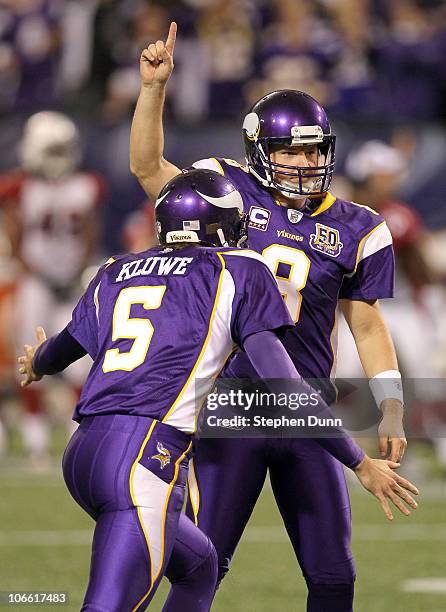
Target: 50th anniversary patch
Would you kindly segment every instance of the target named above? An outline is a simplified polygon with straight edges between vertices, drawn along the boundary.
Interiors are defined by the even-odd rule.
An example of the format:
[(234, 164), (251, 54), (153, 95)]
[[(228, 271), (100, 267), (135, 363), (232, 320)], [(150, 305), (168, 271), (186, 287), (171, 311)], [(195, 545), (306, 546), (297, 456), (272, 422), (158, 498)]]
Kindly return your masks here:
[(310, 247), (314, 250), (321, 252), (332, 257), (338, 257), (344, 245), (340, 240), (339, 230), (319, 223), (316, 223), (315, 233), (310, 235)]

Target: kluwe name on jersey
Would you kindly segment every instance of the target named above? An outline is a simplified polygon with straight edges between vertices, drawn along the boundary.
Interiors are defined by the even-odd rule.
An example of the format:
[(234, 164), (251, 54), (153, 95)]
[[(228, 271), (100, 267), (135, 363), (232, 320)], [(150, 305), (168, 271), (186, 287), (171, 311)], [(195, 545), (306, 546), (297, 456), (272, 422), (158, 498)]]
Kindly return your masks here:
[(158, 246), (141, 253), (112, 258), (100, 269), (76, 307), (67, 329), (91, 356), (94, 362), (73, 417), (79, 421), (85, 416), (121, 413), (155, 418), (188, 433), (195, 432), (197, 414), (216, 377), (237, 345), (241, 348), (247, 336), (261, 331), (292, 327), (292, 323), (274, 278), (262, 257), (247, 249), (219, 249), (187, 244), (173, 254), (172, 249)]
[(152, 274), (156, 274), (161, 276), (170, 274), (183, 275), (186, 273), (188, 264), (192, 262), (194, 258), (186, 257), (149, 257), (145, 259), (138, 259), (134, 261), (124, 263), (115, 281), (119, 282), (139, 276), (148, 276)]

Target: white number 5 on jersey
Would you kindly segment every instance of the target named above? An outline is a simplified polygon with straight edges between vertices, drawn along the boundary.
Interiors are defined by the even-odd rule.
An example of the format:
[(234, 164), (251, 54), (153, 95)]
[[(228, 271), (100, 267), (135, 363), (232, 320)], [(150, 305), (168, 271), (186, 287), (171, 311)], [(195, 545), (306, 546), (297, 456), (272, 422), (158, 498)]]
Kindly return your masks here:
[(152, 310), (160, 307), (166, 288), (165, 286), (140, 286), (126, 288), (121, 291), (115, 303), (112, 328), (112, 341), (114, 342), (120, 339), (130, 339), (134, 341), (130, 351), (122, 352), (117, 348), (108, 350), (105, 355), (102, 368), (105, 373), (118, 370), (131, 371), (143, 363), (146, 357), (154, 331), (153, 325), (148, 318), (130, 318), (131, 305), (140, 304), (147, 310)]

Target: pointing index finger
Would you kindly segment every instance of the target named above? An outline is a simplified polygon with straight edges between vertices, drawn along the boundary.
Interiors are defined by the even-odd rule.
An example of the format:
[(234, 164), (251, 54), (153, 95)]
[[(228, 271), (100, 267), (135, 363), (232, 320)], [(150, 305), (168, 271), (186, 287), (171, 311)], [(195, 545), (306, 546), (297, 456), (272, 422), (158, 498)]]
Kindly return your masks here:
[(43, 328), (44, 327), (39, 326), (36, 330), (36, 336), (39, 343), (41, 343), (45, 341), (47, 339), (45, 331)]
[(169, 53), (172, 55), (174, 50), (176, 38), (177, 30), (177, 26), (176, 22), (171, 22), (165, 46)]

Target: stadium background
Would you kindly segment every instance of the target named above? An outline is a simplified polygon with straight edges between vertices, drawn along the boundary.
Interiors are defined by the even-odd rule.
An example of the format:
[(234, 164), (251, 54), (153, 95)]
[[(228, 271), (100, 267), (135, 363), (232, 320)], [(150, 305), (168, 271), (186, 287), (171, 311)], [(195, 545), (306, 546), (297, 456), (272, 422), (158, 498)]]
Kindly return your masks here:
[[(446, 137), (446, 5), (442, 0), (191, 0), (155, 2), (134, 0), (1, 0), (0, 5), (0, 413), (1, 467), (0, 590), (68, 590), (74, 610), (79, 608), (87, 578), (92, 524), (64, 491), (59, 465), (75, 393), (60, 380), (51, 385), (45, 419), (52, 431), (49, 448), (34, 457), (20, 436), (24, 402), (15, 379), (14, 355), (18, 349), (17, 296), (24, 273), (20, 249), (10, 231), (10, 212), (21, 205), (7, 188), (19, 165), (18, 150), (24, 123), (34, 112), (50, 109), (65, 112), (80, 129), (83, 153), (82, 167), (103, 176), (103, 203), (95, 212), (101, 231), (83, 280), (109, 255), (153, 240), (152, 209), (128, 168), (128, 143), (131, 115), (139, 87), (138, 57), (142, 46), (166, 35), (170, 19), (178, 21), (179, 33), (165, 116), (167, 158), (185, 168), (198, 158), (215, 155), (242, 160), (240, 125), (250, 103), (271, 89), (299, 88), (317, 97), (328, 111), (337, 134), (337, 176), (332, 192), (387, 211), (399, 259), (397, 300), (387, 310), (403, 370), (408, 378), (445, 378), (446, 326), (444, 284), (446, 273)], [(354, 550), (358, 565), (357, 608), (360, 612), (445, 610), (446, 606), (445, 539), (446, 459), (444, 394), (419, 381), (418, 408), (403, 470), (421, 489), (420, 507), (414, 515), (387, 525), (375, 501), (351, 483), (354, 523)], [(303, 609), (304, 585), (267, 485), (229, 574), (216, 599), (215, 611)], [(344, 374), (358, 372), (347, 334), (342, 329), (344, 345), (339, 364)]]

